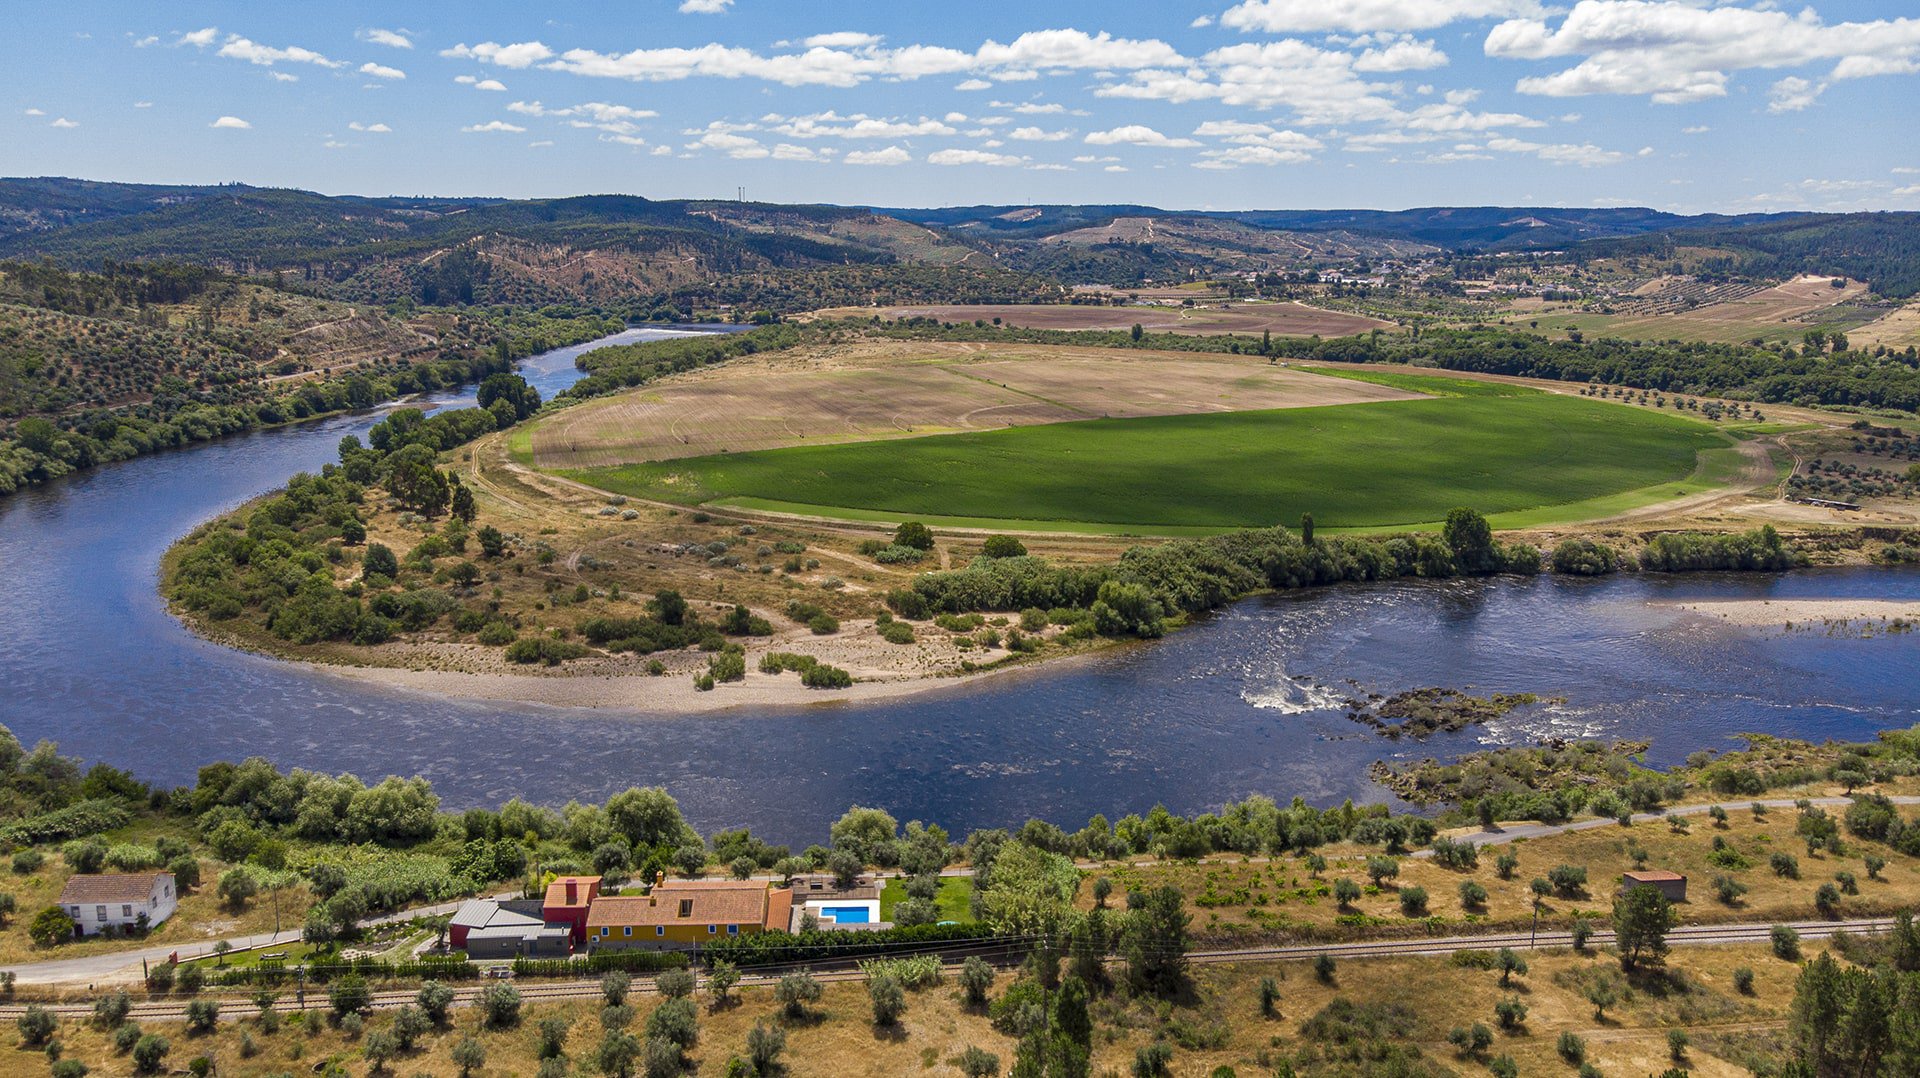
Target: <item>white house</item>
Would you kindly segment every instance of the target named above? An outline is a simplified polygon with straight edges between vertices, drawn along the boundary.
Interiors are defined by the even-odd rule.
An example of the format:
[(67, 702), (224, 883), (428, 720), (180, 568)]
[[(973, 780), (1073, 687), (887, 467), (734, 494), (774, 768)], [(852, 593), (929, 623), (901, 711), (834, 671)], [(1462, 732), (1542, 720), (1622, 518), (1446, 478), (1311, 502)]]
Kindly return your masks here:
[(58, 905), (74, 920), (77, 936), (93, 936), (108, 930), (125, 931), (140, 926), (151, 928), (166, 920), (176, 909), (178, 896), (174, 877), (169, 871), (121, 874), (81, 874), (70, 877), (59, 896)]

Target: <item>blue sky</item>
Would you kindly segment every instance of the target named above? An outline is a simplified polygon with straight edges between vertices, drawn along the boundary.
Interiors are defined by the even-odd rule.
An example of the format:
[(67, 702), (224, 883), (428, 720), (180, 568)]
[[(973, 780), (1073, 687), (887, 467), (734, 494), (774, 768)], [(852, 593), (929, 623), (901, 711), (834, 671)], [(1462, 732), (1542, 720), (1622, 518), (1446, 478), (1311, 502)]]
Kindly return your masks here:
[(337, 193), (544, 196), (618, 191), (656, 197), (731, 197), (738, 186), (759, 201), (900, 205), (1130, 201), (1174, 208), (1399, 207), (1447, 204), (1643, 205), (1683, 212), (1920, 207), (1920, 21), (1910, 4), (1861, 0), (1802, 8), (1759, 0), (1254, 0), (1147, 4), (958, 2), (873, 5), (717, 0), (520, 3), (72, 3), (18, 11), (0, 45), (0, 174), (197, 183), (232, 180)]

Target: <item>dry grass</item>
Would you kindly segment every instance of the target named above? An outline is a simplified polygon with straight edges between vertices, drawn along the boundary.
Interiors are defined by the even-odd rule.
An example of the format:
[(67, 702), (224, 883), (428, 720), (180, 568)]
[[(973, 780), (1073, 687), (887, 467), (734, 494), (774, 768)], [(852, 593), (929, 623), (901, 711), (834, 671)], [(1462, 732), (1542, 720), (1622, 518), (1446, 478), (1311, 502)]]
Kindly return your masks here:
[[(1530, 1009), (1523, 1027), (1498, 1033), (1490, 1055), (1511, 1055), (1523, 1074), (1571, 1073), (1554, 1048), (1560, 1031), (1573, 1031), (1586, 1040), (1587, 1056), (1606, 1074), (1652, 1074), (1668, 1067), (1667, 1029), (1685, 1028), (1693, 1039), (1684, 1064), (1695, 1076), (1735, 1076), (1746, 1072), (1725, 1058), (1782, 1030), (1797, 968), (1756, 947), (1696, 948), (1674, 953), (1668, 966), (1679, 978), (1651, 972), (1636, 978), (1633, 992), (1598, 1021), (1583, 986), (1618, 969), (1607, 954), (1552, 951), (1529, 954), (1530, 972), (1503, 989), (1497, 972), (1460, 967), (1444, 957), (1340, 963), (1332, 984), (1319, 982), (1305, 963), (1196, 967), (1192, 994), (1175, 1004), (1113, 996), (1095, 1003), (1094, 1073), (1126, 1073), (1136, 1049), (1160, 1037), (1175, 1041), (1174, 1074), (1203, 1076), (1224, 1065), (1246, 1074), (1268, 1073), (1277, 1062), (1309, 1046), (1300, 1024), (1336, 998), (1401, 1006), (1411, 1011), (1410, 1041), (1429, 1057), (1470, 1074), (1481, 1064), (1457, 1058), (1444, 1040), (1451, 1027), (1482, 1022), (1495, 1029), (1494, 1003), (1512, 995)], [(978, 1012), (964, 1009), (951, 985), (913, 993), (899, 1028), (883, 1032), (872, 1025), (863, 984), (834, 983), (805, 1021), (785, 1020), (767, 989), (749, 989), (730, 1007), (714, 1009), (703, 1000), (690, 1073), (720, 1075), (757, 1021), (787, 1029), (786, 1072), (796, 1078), (818, 1075), (954, 1075), (956, 1056), (968, 1046), (982, 1046), (1010, 1066), (1016, 1047)], [(150, 1026), (171, 1040), (170, 1068), (181, 1068), (197, 1055), (211, 1056), (224, 1076), (319, 1072), (332, 1062), (354, 1075), (373, 1073), (359, 1051), (364, 1043), (310, 1015), (267, 1035), (252, 1018), (222, 1023), (212, 1035), (191, 1036), (178, 1026)], [(453, 1076), (453, 1044), (470, 1035), (484, 1044), (487, 1059), (474, 1078), (531, 1075), (537, 1067), (538, 1020), (557, 1015), (571, 1024), (564, 1052), (579, 1071), (595, 1073), (591, 1058), (601, 1036), (597, 1002), (528, 1005), (517, 1028), (485, 1032), (472, 1009), (456, 1011), (451, 1029), (430, 1033), (414, 1051), (389, 1063), (389, 1074)], [(129, 1073), (129, 1062), (112, 1051), (104, 1032), (71, 1020), (59, 1032), (66, 1054), (105, 1076)], [(1281, 989), (1280, 1014), (1271, 1020), (1258, 1015), (1257, 986), (1264, 977), (1275, 977)], [(14, 1046), (16, 1032), (0, 1034), (9, 1070), (35, 1074), (45, 1067)], [(1732, 988), (1732, 971), (1741, 965), (1755, 971), (1755, 993), (1745, 997)], [(640, 1032), (657, 1000), (637, 996), (633, 1031)], [(369, 1033), (392, 1020), (381, 1013), (366, 1023)], [(242, 1056), (242, 1034), (253, 1041), (254, 1055)], [(231, 1012), (250, 1016), (251, 1006), (229, 1002)], [(1011, 981), (1002, 974), (995, 995)]]
[(1688, 340), (1730, 343), (1761, 339), (1797, 341), (1803, 333), (1825, 322), (1840, 320), (1842, 311), (1828, 319), (1820, 313), (1865, 294), (1866, 285), (1849, 280), (1844, 288), (1833, 288), (1828, 277), (1800, 277), (1737, 300), (1707, 305), (1686, 311), (1652, 315), (1606, 315), (1564, 311), (1538, 315), (1542, 330), (1580, 329), (1587, 333), (1645, 340)]
[(814, 348), (728, 364), (722, 368), (568, 409), (534, 425), (525, 439), (537, 467), (566, 470), (772, 448), (1054, 423), (1076, 420), (1296, 407), (1410, 398), (1411, 394), (1381, 386), (1302, 373), (1254, 358), (1025, 345), (875, 342), (851, 347)]
[[(1330, 867), (1315, 879), (1301, 858), (1230, 860), (1117, 867), (1107, 871), (1120, 891), (1169, 885), (1181, 888), (1194, 912), (1194, 931), (1204, 938), (1225, 941), (1426, 933), (1426, 918), (1410, 918), (1400, 910), (1400, 890), (1417, 886), (1427, 890), (1429, 913), (1445, 922), (1441, 931), (1469, 931), (1478, 926), (1525, 926), (1532, 919), (1530, 881), (1565, 863), (1588, 869), (1588, 885), (1580, 896), (1548, 898), (1542, 909), (1542, 925), (1565, 926), (1577, 913), (1607, 915), (1622, 873), (1633, 868), (1629, 843), (1648, 851), (1647, 868), (1677, 871), (1689, 877), (1689, 901), (1678, 908), (1682, 924), (1817, 919), (1813, 892), (1843, 870), (1857, 879), (1860, 895), (1842, 897), (1842, 917), (1877, 916), (1920, 904), (1920, 862), (1877, 844), (1846, 837), (1846, 855), (1810, 854), (1794, 832), (1797, 812), (1773, 809), (1757, 820), (1742, 801), (1727, 803), (1729, 819), (1723, 830), (1705, 816), (1687, 817), (1690, 833), (1675, 833), (1666, 822), (1597, 828), (1482, 848), (1476, 870), (1452, 870), (1427, 859), (1399, 858), (1399, 876), (1374, 889), (1365, 873), (1368, 851), (1342, 847), (1325, 851)], [(1708, 860), (1718, 835), (1750, 862), (1746, 869), (1725, 868)], [(1367, 892), (1350, 909), (1342, 910), (1331, 895), (1332, 882), (1344, 876)], [(1712, 879), (1724, 873), (1749, 888), (1735, 905), (1717, 900)], [(1490, 895), (1484, 909), (1464, 909), (1457, 889), (1465, 879), (1479, 882)], [(1767, 863), (1773, 851), (1786, 851), (1798, 860), (1800, 879), (1777, 877)], [(1519, 865), (1512, 880), (1499, 879), (1494, 861), (1505, 848), (1518, 855)], [(1869, 879), (1862, 859), (1871, 852), (1887, 860), (1880, 880)], [(1081, 906), (1091, 907), (1090, 884), (1082, 889)], [(1461, 832), (1470, 841), (1478, 831)]]

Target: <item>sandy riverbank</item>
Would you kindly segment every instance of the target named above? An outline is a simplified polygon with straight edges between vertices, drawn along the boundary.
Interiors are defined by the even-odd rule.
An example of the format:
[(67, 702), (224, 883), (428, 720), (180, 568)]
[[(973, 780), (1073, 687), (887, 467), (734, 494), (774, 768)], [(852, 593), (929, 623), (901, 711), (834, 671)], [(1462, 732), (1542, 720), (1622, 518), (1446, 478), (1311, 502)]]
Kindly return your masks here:
[(1920, 601), (1904, 601), (1845, 598), (1841, 599), (1712, 600), (1658, 604), (1712, 618), (1726, 625), (1751, 628), (1792, 628), (1825, 626), (1889, 624), (1897, 620), (1920, 624)]
[[(695, 675), (706, 668), (707, 655), (694, 651), (655, 654), (668, 669), (657, 677), (644, 672), (645, 659), (628, 656), (578, 661), (559, 669), (531, 668), (501, 669), (498, 660), (464, 668), (457, 661), (434, 664), (442, 668), (424, 668), (422, 663), (391, 667), (306, 663), (317, 673), (446, 698), (523, 703), (543, 707), (629, 711), (668, 716), (707, 714), (747, 708), (778, 710), (876, 702), (944, 691), (961, 691), (1046, 666), (1051, 671), (1090, 653), (1082, 651), (967, 671), (950, 662), (933, 661), (920, 649), (879, 645), (865, 640), (812, 638), (811, 647), (749, 646), (746, 679), (701, 691), (695, 687)], [(842, 665), (860, 679), (844, 690), (808, 689), (795, 673), (764, 674), (756, 666), (763, 651), (807, 651), (824, 662)], [(975, 652), (974, 661), (983, 665), (1007, 658), (1005, 651)], [(465, 646), (443, 645), (432, 649), (448, 660)]]

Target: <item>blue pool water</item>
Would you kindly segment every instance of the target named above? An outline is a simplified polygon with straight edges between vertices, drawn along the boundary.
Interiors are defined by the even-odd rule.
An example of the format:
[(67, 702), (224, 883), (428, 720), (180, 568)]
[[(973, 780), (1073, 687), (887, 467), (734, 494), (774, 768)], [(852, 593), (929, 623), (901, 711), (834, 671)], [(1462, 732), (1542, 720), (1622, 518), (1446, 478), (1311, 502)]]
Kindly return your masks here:
[(870, 919), (868, 907), (862, 906), (852, 906), (850, 907), (822, 907), (822, 914), (826, 919), (838, 924), (868, 923)]

